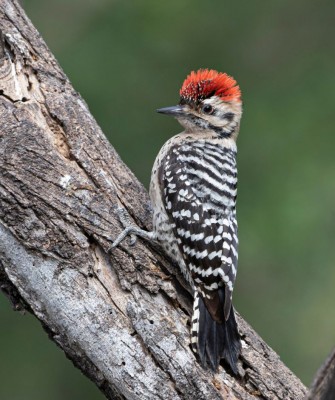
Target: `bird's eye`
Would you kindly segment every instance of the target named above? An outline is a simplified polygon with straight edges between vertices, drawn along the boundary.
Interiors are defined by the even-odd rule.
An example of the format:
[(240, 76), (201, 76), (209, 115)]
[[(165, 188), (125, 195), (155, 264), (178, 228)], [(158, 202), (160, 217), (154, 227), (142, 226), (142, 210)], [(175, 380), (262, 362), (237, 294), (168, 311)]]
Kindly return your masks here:
[(202, 108), (202, 112), (206, 114), (212, 114), (214, 112), (214, 108), (209, 104), (205, 104)]

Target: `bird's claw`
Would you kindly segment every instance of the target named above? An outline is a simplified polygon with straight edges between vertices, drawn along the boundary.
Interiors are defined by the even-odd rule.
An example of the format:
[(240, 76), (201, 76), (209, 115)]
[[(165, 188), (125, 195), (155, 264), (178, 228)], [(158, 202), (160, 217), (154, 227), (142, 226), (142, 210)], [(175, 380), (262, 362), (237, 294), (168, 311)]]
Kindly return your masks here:
[(135, 246), (135, 245), (137, 241), (137, 236), (133, 234), (131, 234), (130, 237), (129, 245), (131, 246)]
[(121, 243), (128, 235), (130, 236), (130, 240), (129, 244), (130, 246), (134, 246), (136, 244), (137, 238), (133, 231), (136, 231), (136, 227), (131, 223), (129, 214), (128, 213), (124, 208), (120, 207), (116, 208), (116, 213), (124, 229), (116, 239), (115, 239), (110, 248), (109, 251), (111, 251)]

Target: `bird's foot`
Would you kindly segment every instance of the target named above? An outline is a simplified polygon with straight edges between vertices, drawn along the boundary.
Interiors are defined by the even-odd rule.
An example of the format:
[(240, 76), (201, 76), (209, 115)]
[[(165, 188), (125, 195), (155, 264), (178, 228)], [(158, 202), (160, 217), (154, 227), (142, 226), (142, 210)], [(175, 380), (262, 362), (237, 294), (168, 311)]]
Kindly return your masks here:
[(129, 241), (130, 246), (134, 246), (137, 240), (138, 236), (149, 240), (153, 239), (154, 234), (141, 229), (133, 224), (127, 211), (121, 207), (116, 208), (116, 212), (122, 225), (124, 229), (114, 241), (111, 246), (112, 247), (108, 250), (111, 251), (116, 247), (128, 236), (130, 236), (130, 243)]

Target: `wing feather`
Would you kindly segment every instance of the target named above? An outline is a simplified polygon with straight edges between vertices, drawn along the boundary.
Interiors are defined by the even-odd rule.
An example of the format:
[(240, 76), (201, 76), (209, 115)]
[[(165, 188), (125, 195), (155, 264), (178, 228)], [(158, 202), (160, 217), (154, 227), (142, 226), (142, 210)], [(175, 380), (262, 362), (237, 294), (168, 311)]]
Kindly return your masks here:
[[(181, 252), (187, 265), (191, 272), (195, 285), (202, 295), (206, 304), (218, 304), (218, 299), (215, 301), (215, 290), (224, 285), (228, 290), (225, 302), (225, 317), (228, 318), (231, 305), (231, 296), (236, 275), (237, 261), (237, 227), (235, 215), (236, 183), (236, 174), (226, 172), (230, 170), (233, 171), (235, 159), (226, 155), (227, 151), (223, 148), (216, 149), (217, 158), (213, 161), (214, 146), (194, 146), (184, 145), (172, 148), (166, 156), (163, 175), (164, 199), (166, 211), (175, 226), (174, 231)], [(213, 318), (217, 311), (209, 309)]]

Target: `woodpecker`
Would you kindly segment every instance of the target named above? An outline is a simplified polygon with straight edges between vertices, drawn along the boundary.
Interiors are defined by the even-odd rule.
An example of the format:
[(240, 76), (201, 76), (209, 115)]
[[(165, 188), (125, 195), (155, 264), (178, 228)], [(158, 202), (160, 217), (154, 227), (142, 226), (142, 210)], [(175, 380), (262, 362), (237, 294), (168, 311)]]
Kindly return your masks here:
[[(127, 234), (137, 235), (158, 242), (172, 259), (177, 263), (190, 286), (194, 296), (191, 336), (192, 349), (197, 353), (202, 365), (216, 371), (222, 358), (226, 361), (234, 374), (238, 374), (237, 363), (241, 348), (241, 344), (232, 304), (232, 295), (237, 271), (238, 249), (236, 210), (237, 181), (236, 144), (242, 112), (241, 91), (236, 81), (229, 75), (212, 70), (200, 69), (189, 74), (183, 83), (180, 92), (180, 103), (176, 106), (163, 108), (156, 110), (160, 113), (175, 117), (184, 128), (183, 132), (174, 136), (164, 144), (157, 157), (153, 166), (150, 186), (150, 196), (153, 208), (153, 232), (147, 232), (133, 226), (128, 226), (114, 242), (113, 247), (117, 246)], [(123, 225), (128, 225), (123, 216)]]

